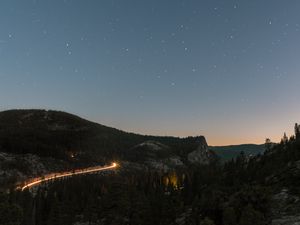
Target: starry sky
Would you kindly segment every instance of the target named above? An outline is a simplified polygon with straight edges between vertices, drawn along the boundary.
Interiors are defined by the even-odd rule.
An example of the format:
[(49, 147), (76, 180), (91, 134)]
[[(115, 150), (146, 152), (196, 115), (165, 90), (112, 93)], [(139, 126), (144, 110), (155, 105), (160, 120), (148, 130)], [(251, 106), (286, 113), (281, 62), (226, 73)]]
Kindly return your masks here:
[(179, 136), (204, 135), (210, 145), (223, 145), (245, 143), (262, 143), (268, 137), (277, 142), (285, 131), (291, 136), (294, 122), (300, 122), (300, 0), (125, 0), (1, 0), (0, 5), (0, 110), (20, 108), (42, 108), (66, 111), (96, 122), (128, 131), (145, 134)]

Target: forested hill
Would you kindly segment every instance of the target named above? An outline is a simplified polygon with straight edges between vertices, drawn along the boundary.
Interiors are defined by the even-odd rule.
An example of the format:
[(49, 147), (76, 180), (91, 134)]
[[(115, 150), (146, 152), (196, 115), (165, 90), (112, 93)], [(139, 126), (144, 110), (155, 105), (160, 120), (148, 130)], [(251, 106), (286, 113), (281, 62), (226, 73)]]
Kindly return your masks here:
[(128, 150), (139, 144), (149, 140), (161, 143), (169, 147), (172, 151), (178, 155), (186, 155), (197, 148), (201, 144), (207, 145), (204, 136), (183, 138), (152, 136), (148, 136), (130, 133), (91, 122), (74, 115), (58, 111), (34, 110), (9, 110), (0, 112), (0, 151), (11, 153), (31, 153), (40, 156), (50, 156), (54, 158), (65, 159), (72, 155), (76, 155), (83, 158), (120, 159), (126, 159)]
[[(300, 223), (300, 126), (295, 124), (295, 135), (289, 138), (285, 135), (280, 143), (275, 145), (268, 140), (265, 145), (266, 150), (263, 154), (251, 157), (241, 153), (236, 159), (223, 163), (189, 164), (182, 168), (174, 168), (168, 171), (124, 169), (123, 165), (113, 173), (105, 176), (98, 174), (59, 180), (44, 187), (40, 185), (35, 195), (31, 195), (29, 191), (17, 192), (13, 188), (9, 194), (0, 191), (0, 224), (49, 225), (102, 224), (121, 224), (144, 225), (156, 224), (165, 225), (184, 225), (188, 224), (199, 225), (294, 225)], [(112, 144), (106, 140), (116, 140), (118, 145), (99, 145), (102, 154), (105, 148), (112, 149), (113, 153), (117, 154), (118, 146), (129, 146), (120, 150), (134, 154), (130, 157), (151, 158), (173, 151), (172, 142), (181, 146), (191, 146), (184, 144), (189, 143), (197, 144), (197, 149), (188, 154), (188, 158), (195, 159), (199, 156), (204, 156), (206, 143), (200, 138), (189, 138), (185, 139), (162, 137), (152, 137), (127, 133), (86, 121), (74, 116), (60, 112), (32, 111), (13, 111), (15, 119), (11, 119), (4, 113), (0, 113), (1, 135), (5, 135), (5, 131), (10, 131), (12, 136), (2, 136), (1, 143), (6, 143), (5, 138), (12, 138), (9, 150), (15, 150), (14, 140), (29, 140), (34, 137), (36, 142), (40, 144), (45, 144), (47, 140), (55, 140), (61, 152), (67, 151), (71, 142), (61, 143), (57, 131), (61, 135), (74, 135), (72, 141), (78, 139), (73, 148), (78, 147), (80, 151), (92, 151), (88, 144), (96, 142), (90, 141), (88, 135), (92, 136), (92, 140)], [(5, 181), (5, 172), (0, 177)], [(40, 131), (36, 135), (34, 129)], [(48, 151), (48, 144), (47, 148), (40, 148)], [(4, 164), (12, 168), (11, 164)]]
[[(248, 157), (244, 154), (240, 154), (235, 160), (231, 160), (223, 164), (214, 163), (194, 166), (162, 173), (150, 170), (119, 170), (112, 174), (105, 176), (97, 175), (77, 177), (72, 179), (60, 180), (45, 187), (38, 187), (37, 195), (32, 195), (28, 192), (16, 192), (0, 195), (0, 224), (49, 225), (104, 224), (121, 224), (144, 225), (156, 224), (165, 225), (253, 225), (292, 225), (299, 224), (300, 220), (300, 125), (295, 125), (295, 135), (290, 138), (284, 137), (279, 144), (266, 143), (266, 151), (261, 156)], [(146, 149), (147, 144), (141, 146)]]

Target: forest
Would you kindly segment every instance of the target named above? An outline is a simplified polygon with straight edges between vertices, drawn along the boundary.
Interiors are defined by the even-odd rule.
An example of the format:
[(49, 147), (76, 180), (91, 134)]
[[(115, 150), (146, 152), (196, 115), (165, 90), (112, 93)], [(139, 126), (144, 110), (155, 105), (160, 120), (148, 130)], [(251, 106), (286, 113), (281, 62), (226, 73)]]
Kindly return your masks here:
[(192, 166), (188, 168), (165, 173), (161, 171), (140, 171), (136, 170), (126, 171), (119, 170), (103, 174), (77, 177), (58, 181), (41, 186), (35, 190), (22, 192), (12, 190), (8, 193), (2, 193), (0, 197), (0, 225), (55, 225), (88, 224), (106, 224), (111, 225), (130, 224), (134, 225), (153, 224), (165, 225), (174, 224), (209, 225), (246, 225), (251, 224), (262, 225), (271, 223), (272, 213), (273, 195), (283, 188), (287, 188), (296, 196), (300, 196), (300, 174), (294, 171), (300, 159), (300, 126), (295, 124), (295, 135), (289, 138), (285, 134), (280, 143), (275, 145), (266, 139), (266, 152), (262, 155), (248, 158), (242, 153), (237, 158), (222, 164), (217, 161), (209, 165), (197, 166)]

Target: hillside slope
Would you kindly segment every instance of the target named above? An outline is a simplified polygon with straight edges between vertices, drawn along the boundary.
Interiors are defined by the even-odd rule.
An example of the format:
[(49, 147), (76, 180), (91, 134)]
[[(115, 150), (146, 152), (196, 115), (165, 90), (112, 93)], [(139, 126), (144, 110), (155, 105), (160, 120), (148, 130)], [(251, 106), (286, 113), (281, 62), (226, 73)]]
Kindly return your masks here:
[(10, 110), (8, 111), (0, 112), (0, 151), (11, 153), (23, 154), (30, 153), (45, 157), (50, 157), (67, 160), (72, 160), (76, 159), (80, 161), (89, 160), (110, 160), (115, 159), (126, 160), (130, 159), (129, 150), (142, 143), (149, 141), (153, 141), (169, 147), (168, 153), (177, 155), (183, 158), (187, 158), (187, 154), (195, 150), (198, 146), (203, 144), (207, 146), (205, 139), (203, 136), (185, 138), (167, 137), (140, 135), (126, 132), (91, 122), (71, 114), (57, 111), (35, 110)]
[(18, 182), (37, 175), (41, 176), (45, 173), (56, 172), (95, 165), (102, 165), (117, 161), (123, 164), (122, 168), (132, 170), (132, 168), (143, 169), (148, 168), (161, 171), (167, 171), (179, 167), (183, 167), (195, 163), (188, 157), (192, 152), (198, 159), (197, 164), (206, 163), (216, 159), (216, 155), (209, 151), (205, 138), (203, 136), (183, 138), (140, 135), (123, 131), (98, 124), (64, 112), (40, 110), (8, 110), (0, 113), (0, 186), (7, 187)]

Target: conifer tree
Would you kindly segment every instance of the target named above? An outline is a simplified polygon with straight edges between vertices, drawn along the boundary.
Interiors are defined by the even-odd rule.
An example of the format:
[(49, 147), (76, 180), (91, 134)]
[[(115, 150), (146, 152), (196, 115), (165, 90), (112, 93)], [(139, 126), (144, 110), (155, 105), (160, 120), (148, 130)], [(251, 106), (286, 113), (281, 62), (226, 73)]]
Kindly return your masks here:
[(296, 140), (299, 140), (300, 138), (300, 124), (299, 126), (296, 122), (295, 126), (294, 131), (295, 129), (295, 136)]

